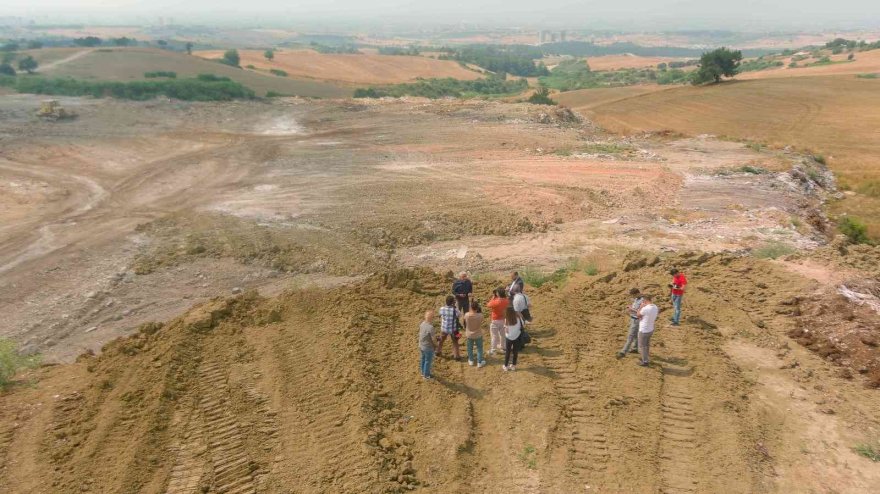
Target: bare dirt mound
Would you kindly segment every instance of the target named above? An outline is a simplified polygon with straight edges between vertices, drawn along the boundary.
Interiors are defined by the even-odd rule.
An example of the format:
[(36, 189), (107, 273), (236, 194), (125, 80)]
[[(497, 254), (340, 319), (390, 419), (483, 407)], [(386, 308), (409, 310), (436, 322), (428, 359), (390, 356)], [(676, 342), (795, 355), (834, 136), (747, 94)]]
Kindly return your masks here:
[[(692, 254), (672, 257), (629, 256), (619, 270), (601, 277), (578, 277), (533, 291), (535, 341), (523, 354), (516, 373), (502, 373), (497, 356), (483, 370), (446, 359), (436, 362), (437, 382), (424, 382), (416, 373), (415, 329), (421, 312), (438, 306), (452, 278), (425, 270), (389, 271), (356, 285), (338, 288), (294, 290), (269, 300), (250, 293), (205, 303), (167, 325), (144, 324), (136, 334), (108, 345), (99, 357), (82, 356), (75, 365), (43, 369), (32, 376), (38, 383), (0, 396), (0, 458), (5, 458), (0, 480), (15, 492), (283, 492), (295, 484), (299, 492), (399, 492), (416, 489), (426, 492), (575, 492), (587, 486), (598, 492), (773, 492), (775, 469), (795, 461), (784, 446), (798, 436), (771, 427), (779, 414), (754, 397), (760, 390), (722, 349), (730, 336), (740, 335), (765, 348), (775, 348), (792, 317), (772, 309), (801, 288), (784, 270), (746, 258)], [(683, 327), (671, 328), (659, 322), (652, 368), (643, 369), (613, 355), (622, 343), (627, 289), (636, 285), (659, 294), (671, 265), (686, 268), (694, 281)], [(854, 492), (868, 480), (855, 475), (841, 492)], [(477, 289), (481, 299), (498, 280), (486, 280)], [(848, 406), (841, 404), (838, 414), (848, 417)], [(664, 317), (669, 304), (660, 299)]]

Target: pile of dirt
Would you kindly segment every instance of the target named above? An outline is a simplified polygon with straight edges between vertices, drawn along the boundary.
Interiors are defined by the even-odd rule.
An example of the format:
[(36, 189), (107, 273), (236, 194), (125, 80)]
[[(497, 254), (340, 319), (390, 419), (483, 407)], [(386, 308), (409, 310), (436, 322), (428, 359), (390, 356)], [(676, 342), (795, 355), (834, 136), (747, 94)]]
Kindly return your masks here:
[(852, 280), (839, 286), (834, 294), (825, 293), (802, 298), (797, 297), (784, 301), (780, 310), (798, 316), (798, 325), (787, 333), (796, 341), (826, 359), (840, 366), (842, 376), (850, 380), (859, 375), (863, 377), (868, 387), (880, 388), (880, 297), (880, 287), (876, 280)]
[[(790, 316), (771, 309), (799, 288), (773, 266), (736, 255), (683, 254), (672, 256), (628, 255), (618, 271), (596, 276), (580, 276), (532, 290), (535, 342), (521, 355), (520, 373), (502, 374), (497, 356), (483, 370), (441, 358), (436, 364), (437, 383), (423, 382), (416, 374), (415, 330), (422, 313), (440, 306), (454, 276), (424, 269), (387, 271), (352, 286), (292, 290), (269, 300), (251, 292), (205, 303), (169, 323), (143, 325), (136, 334), (107, 345), (99, 356), (83, 355), (75, 364), (39, 371), (36, 389), (15, 391), (0, 400), (0, 430), (10, 438), (0, 445), (0, 458), (16, 458), (0, 474), (0, 479), (16, 491), (63, 492), (282, 492), (292, 484), (302, 492), (400, 492), (417, 489), (433, 492), (480, 487), (485, 492), (570, 492), (587, 481), (594, 489), (614, 491), (632, 485), (724, 492), (757, 490), (772, 468), (759, 448), (774, 447), (748, 397), (750, 385), (720, 349), (728, 334), (748, 334), (774, 347)], [(661, 324), (655, 350), (659, 367), (635, 372), (632, 361), (613, 358), (624, 337), (623, 311), (632, 285), (657, 294), (664, 316), (670, 308), (662, 295), (672, 265), (687, 271), (694, 281), (682, 330)], [(475, 293), (483, 301), (500, 279), (480, 280)], [(721, 462), (700, 462), (709, 453)]]
[(352, 245), (348, 237), (343, 239), (339, 232), (321, 228), (270, 226), (226, 215), (185, 213), (172, 215), (138, 226), (137, 232), (149, 236), (150, 242), (143, 246), (133, 266), (135, 273), (140, 275), (152, 273), (158, 269), (190, 262), (199, 258), (231, 258), (243, 264), (254, 264), (287, 273), (321, 273), (348, 275), (373, 271), (382, 265), (382, 253), (371, 247), (383, 247), (379, 243), (369, 242), (365, 245)]

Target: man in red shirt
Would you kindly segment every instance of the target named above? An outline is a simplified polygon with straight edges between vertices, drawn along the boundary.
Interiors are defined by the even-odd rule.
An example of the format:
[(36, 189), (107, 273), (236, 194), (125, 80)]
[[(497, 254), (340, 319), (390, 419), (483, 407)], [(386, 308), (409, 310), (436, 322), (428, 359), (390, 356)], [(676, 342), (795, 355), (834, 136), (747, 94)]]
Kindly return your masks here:
[(674, 268), (669, 271), (673, 278), (672, 283), (669, 284), (674, 311), (671, 321), (673, 326), (679, 326), (680, 322), (682, 301), (685, 290), (684, 289), (688, 281), (683, 273)]

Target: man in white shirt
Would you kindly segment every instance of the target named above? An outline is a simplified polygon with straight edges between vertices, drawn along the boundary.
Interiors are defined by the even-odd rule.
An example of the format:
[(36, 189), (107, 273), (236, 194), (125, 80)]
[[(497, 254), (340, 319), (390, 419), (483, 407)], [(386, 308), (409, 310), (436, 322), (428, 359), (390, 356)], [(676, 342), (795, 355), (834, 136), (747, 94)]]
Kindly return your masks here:
[(658, 307), (653, 303), (651, 294), (642, 294), (642, 304), (638, 311), (639, 326), (638, 345), (641, 355), (639, 365), (646, 367), (649, 365), (649, 350), (650, 340), (655, 328), (655, 324), (659, 311)]

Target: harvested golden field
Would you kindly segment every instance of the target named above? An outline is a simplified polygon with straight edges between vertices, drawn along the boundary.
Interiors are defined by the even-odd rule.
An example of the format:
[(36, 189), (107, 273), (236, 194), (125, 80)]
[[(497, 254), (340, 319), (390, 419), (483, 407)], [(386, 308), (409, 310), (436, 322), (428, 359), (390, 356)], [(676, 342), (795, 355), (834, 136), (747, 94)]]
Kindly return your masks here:
[[(711, 134), (749, 140), (777, 147), (791, 146), (825, 156), (842, 184), (858, 192), (872, 183), (880, 182), (880, 80), (860, 79), (853, 76), (829, 76), (739, 81), (704, 87), (679, 87), (612, 100), (601, 104), (592, 104), (591, 99), (601, 100), (603, 96), (588, 96), (593, 90), (582, 91), (572, 98), (560, 97), (561, 101), (585, 112), (604, 128), (625, 133), (655, 130), (670, 130), (692, 135)], [(880, 235), (880, 198), (862, 194), (854, 194), (833, 205), (834, 210), (863, 218), (868, 223), (873, 235)]]
[[(396, 56), (365, 53), (361, 54), (324, 54), (311, 50), (286, 50), (276, 51), (274, 59), (270, 62), (263, 57), (264, 51), (250, 50), (239, 50), (242, 67), (252, 65), (260, 70), (267, 71), (271, 69), (283, 70), (293, 77), (297, 77), (354, 84), (390, 84), (407, 82), (420, 78), (450, 78), (472, 80), (482, 77), (480, 73), (463, 68), (457, 62), (440, 60), (417, 56)], [(223, 51), (200, 51), (196, 55), (209, 59), (217, 59), (222, 57)]]
[[(854, 61), (847, 61), (847, 53), (829, 56), (834, 63), (809, 67), (789, 68), (790, 59), (785, 59), (785, 66), (779, 68), (738, 74), (736, 79), (743, 80), (788, 77), (804, 77), (809, 76), (873, 74), (880, 73), (880, 49), (863, 52), (856, 52)], [(816, 61), (811, 59), (800, 63)]]
[(668, 63), (672, 61), (680, 60), (681, 59), (666, 57), (648, 57), (629, 54), (623, 54), (619, 55), (610, 55), (587, 58), (587, 62), (592, 70), (613, 70), (635, 68), (654, 68), (661, 63)]
[(668, 89), (666, 86), (652, 85), (637, 85), (635, 86), (627, 86), (606, 88), (586, 89), (559, 93), (555, 98), (561, 105), (572, 108), (576, 108), (579, 111), (585, 111), (597, 106), (607, 104), (613, 102)]
[(193, 77), (199, 74), (208, 73), (227, 77), (252, 89), (261, 97), (270, 91), (288, 95), (329, 98), (350, 96), (350, 89), (329, 83), (291, 78), (284, 78), (240, 69), (217, 63), (207, 61), (197, 57), (166, 50), (140, 48), (52, 49), (30, 50), (37, 59), (47, 61), (38, 71), (48, 76), (66, 76), (80, 79), (120, 81), (143, 80), (145, 71), (174, 71), (181, 77)]

